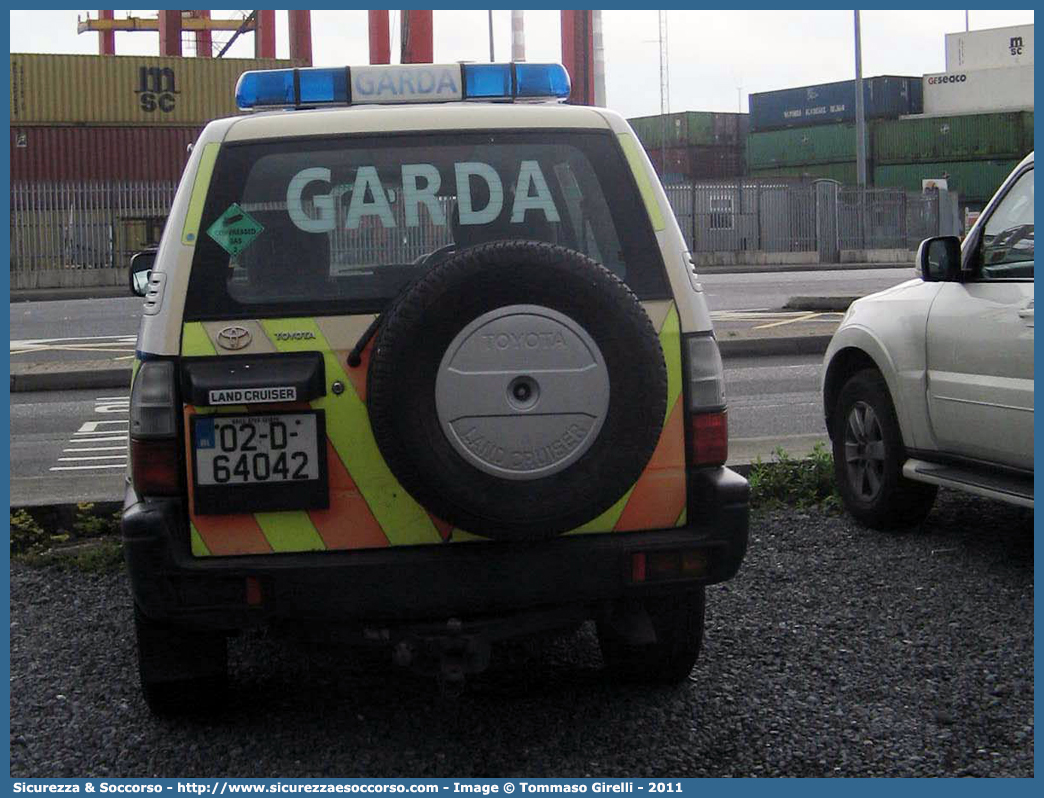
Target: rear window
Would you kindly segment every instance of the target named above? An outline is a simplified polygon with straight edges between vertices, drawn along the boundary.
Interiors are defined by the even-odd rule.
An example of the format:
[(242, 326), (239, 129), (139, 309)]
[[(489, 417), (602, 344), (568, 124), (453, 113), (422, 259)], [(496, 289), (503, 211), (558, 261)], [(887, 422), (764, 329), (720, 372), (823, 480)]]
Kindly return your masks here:
[(409, 282), (462, 248), (499, 239), (528, 239), (559, 244), (584, 253), (613, 271), (643, 299), (669, 298), (663, 262), (630, 171), (611, 132), (542, 131), (538, 133), (466, 133), (329, 138), (226, 145), (220, 153), (205, 206), (190, 281), (185, 317), (192, 319), (377, 312)]

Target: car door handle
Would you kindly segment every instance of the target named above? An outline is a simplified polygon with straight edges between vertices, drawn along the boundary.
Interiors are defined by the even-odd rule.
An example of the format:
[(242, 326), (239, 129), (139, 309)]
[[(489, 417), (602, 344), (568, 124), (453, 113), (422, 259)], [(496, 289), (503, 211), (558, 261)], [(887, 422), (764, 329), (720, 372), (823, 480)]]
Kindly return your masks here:
[(1018, 313), (1019, 317), (1025, 319), (1034, 319), (1034, 310), (1032, 307), (1019, 310)]

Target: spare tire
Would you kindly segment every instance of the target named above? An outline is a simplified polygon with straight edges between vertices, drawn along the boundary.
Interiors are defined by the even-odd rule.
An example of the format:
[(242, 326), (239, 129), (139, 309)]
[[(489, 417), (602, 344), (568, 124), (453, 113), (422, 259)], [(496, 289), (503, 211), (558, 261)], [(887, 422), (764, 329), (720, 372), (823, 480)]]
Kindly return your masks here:
[(667, 374), (658, 336), (640, 302), (626, 285), (604, 267), (580, 253), (562, 247), (530, 241), (500, 241), (461, 250), (418, 280), (387, 311), (375, 341), (368, 372), (367, 401), (372, 429), (384, 459), (404, 488), (432, 514), (472, 534), (503, 540), (540, 540), (581, 525), (615, 504), (638, 479), (657, 445), (665, 416)]

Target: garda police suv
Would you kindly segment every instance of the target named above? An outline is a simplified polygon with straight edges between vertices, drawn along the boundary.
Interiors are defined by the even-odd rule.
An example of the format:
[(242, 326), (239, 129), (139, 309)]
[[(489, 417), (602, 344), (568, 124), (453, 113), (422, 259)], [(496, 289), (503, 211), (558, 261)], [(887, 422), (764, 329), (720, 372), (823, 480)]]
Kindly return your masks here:
[(226, 688), (226, 637), (251, 626), (386, 645), (400, 664), (431, 670), (451, 684), (487, 665), (491, 641), (595, 622), (608, 670), (628, 679), (679, 680), (691, 672), (703, 637), (704, 587), (735, 576), (745, 552), (748, 526), (748, 483), (727, 468), (727, 424), (721, 360), (703, 295), (662, 187), (624, 119), (605, 109), (564, 105), (570, 83), (562, 66), (520, 63), (382, 66), (249, 72), (236, 85), (237, 104), (256, 113), (211, 122), (194, 145), (157, 253), (132, 263), (131, 284), (145, 299), (131, 398), (131, 468), (122, 529), (133, 591), (142, 689), (156, 712), (211, 706)]

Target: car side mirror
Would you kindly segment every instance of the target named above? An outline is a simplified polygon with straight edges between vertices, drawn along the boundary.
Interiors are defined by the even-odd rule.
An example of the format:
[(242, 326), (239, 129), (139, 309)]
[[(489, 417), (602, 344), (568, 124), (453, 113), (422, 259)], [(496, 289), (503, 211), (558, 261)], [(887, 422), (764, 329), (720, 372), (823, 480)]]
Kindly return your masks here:
[(131, 257), (129, 272), (129, 280), (131, 293), (138, 296), (145, 297), (152, 268), (156, 257), (156, 250), (150, 250), (137, 253)]
[(961, 267), (961, 246), (960, 239), (955, 236), (943, 236), (930, 238), (922, 241), (918, 249), (917, 258), (917, 265), (922, 279), (926, 282), (939, 282), (956, 281)]

